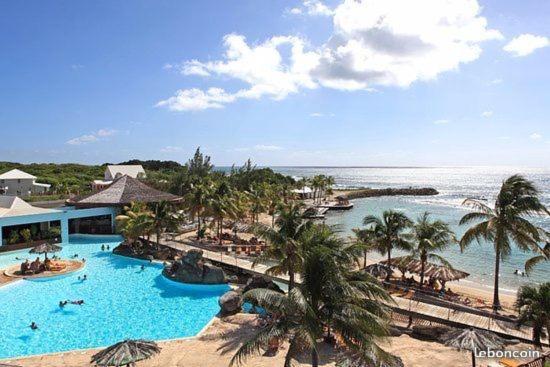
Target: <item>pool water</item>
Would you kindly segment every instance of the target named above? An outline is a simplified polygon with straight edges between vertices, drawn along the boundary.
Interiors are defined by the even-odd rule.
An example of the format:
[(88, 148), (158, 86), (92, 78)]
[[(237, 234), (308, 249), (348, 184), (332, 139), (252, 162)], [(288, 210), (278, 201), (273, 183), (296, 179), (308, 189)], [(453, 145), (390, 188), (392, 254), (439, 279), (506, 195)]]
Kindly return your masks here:
[[(65, 259), (76, 253), (87, 261), (85, 267), (76, 273), (47, 280), (23, 280), (0, 287), (0, 359), (21, 356), (107, 346), (127, 338), (137, 338), (160, 340), (195, 336), (219, 312), (218, 297), (230, 288), (226, 285), (184, 285), (167, 280), (161, 275), (162, 265), (123, 257), (101, 250), (101, 244), (109, 245), (112, 250), (122, 240), (117, 236), (71, 236), (70, 243), (63, 245), (63, 250), (58, 255)], [(18, 262), (14, 257), (28, 257), (32, 260), (35, 256), (25, 251), (0, 255), (0, 269)], [(59, 308), (59, 300), (85, 300), (82, 306), (68, 304), (63, 308)], [(33, 331), (29, 326), (34, 321), (39, 328)], [(85, 273), (88, 280), (79, 280)]]

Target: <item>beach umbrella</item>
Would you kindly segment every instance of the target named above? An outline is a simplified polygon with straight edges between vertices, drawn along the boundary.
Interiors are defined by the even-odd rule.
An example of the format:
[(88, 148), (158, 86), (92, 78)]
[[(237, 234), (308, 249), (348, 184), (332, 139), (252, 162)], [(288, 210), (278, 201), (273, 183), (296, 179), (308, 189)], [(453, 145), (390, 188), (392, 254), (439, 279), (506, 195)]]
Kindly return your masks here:
[(382, 278), (386, 278), (388, 274), (392, 275), (392, 269), (388, 266), (384, 264), (378, 263), (373, 264), (369, 265), (363, 269), (363, 271), (375, 277)]
[(489, 331), (473, 328), (467, 329), (459, 329), (453, 330), (443, 335), (442, 338), (443, 342), (448, 346), (463, 351), (471, 351), (472, 357), (472, 367), (476, 366), (475, 350), (501, 349), (506, 344), (505, 340), (493, 333)]
[(155, 354), (159, 353), (160, 349), (156, 343), (152, 341), (142, 340), (130, 340), (128, 339), (113, 345), (92, 356), (91, 362), (98, 366), (134, 366), (136, 362), (149, 358)]
[(435, 266), (424, 273), (431, 278), (446, 282), (451, 281), (462, 279), (468, 277), (469, 273), (455, 269), (450, 268), (442, 266)]
[(47, 253), (53, 253), (58, 252), (62, 250), (62, 247), (47, 242), (36, 246), (29, 251), (32, 254), (45, 254), (45, 260), (47, 257)]

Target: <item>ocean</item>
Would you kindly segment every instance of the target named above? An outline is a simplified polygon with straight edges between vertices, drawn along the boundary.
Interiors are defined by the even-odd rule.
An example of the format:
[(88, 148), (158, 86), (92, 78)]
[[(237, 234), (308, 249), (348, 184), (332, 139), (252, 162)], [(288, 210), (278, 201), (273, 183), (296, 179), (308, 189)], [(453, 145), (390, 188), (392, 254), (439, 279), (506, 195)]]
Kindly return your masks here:
[[(489, 205), (494, 205), (494, 199), (503, 181), (508, 177), (517, 173), (524, 175), (536, 185), (540, 192), (541, 201), (550, 209), (550, 169), (506, 167), (456, 167), (452, 168), (368, 167), (272, 167), (275, 171), (298, 178), (321, 174), (333, 176), (336, 182), (335, 188), (432, 187), (441, 193), (436, 196), (409, 196), (356, 199), (352, 210), (344, 212), (329, 212), (325, 223), (338, 226), (344, 236), (351, 236), (353, 228), (362, 227), (362, 219), (367, 215), (380, 215), (384, 210), (391, 209), (402, 211), (414, 220), (422, 213), (427, 211), (434, 217), (448, 222), (459, 238), (467, 228), (459, 225), (459, 220), (469, 210), (461, 205), (464, 199), (469, 198), (485, 199)], [(455, 268), (469, 272), (470, 276), (460, 283), (471, 283), (492, 289), (494, 275), (494, 250), (492, 245), (487, 243), (473, 243), (462, 254), (457, 244), (452, 246), (441, 253)], [(521, 285), (529, 283), (540, 283), (550, 281), (550, 262), (540, 264), (529, 277), (513, 275), (515, 269), (523, 270), (525, 261), (531, 257), (532, 253), (525, 253), (514, 247), (510, 256), (503, 260), (500, 271), (500, 287), (503, 292), (513, 292)], [(531, 219), (539, 226), (550, 232), (550, 217), (537, 217)], [(371, 259), (380, 258), (379, 254), (370, 254)]]

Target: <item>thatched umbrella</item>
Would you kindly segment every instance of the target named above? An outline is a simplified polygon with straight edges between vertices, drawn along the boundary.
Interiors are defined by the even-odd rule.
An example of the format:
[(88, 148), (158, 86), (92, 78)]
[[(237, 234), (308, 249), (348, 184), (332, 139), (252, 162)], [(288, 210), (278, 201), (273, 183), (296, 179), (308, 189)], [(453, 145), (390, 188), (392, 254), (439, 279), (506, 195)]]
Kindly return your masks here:
[(388, 274), (392, 275), (392, 269), (388, 266), (384, 264), (379, 263), (375, 263), (367, 266), (363, 269), (363, 271), (375, 277), (380, 278), (386, 278)]
[(444, 282), (457, 280), (465, 278), (469, 276), (469, 273), (463, 271), (442, 266), (435, 266), (424, 273), (431, 278), (439, 280)]
[(47, 259), (47, 253), (53, 253), (58, 252), (62, 250), (62, 247), (49, 243), (46, 242), (36, 246), (29, 251), (29, 253), (34, 254), (43, 254), (45, 255), (45, 259)]
[(91, 362), (99, 366), (134, 366), (136, 362), (149, 358), (155, 354), (159, 353), (160, 349), (156, 343), (152, 341), (148, 341), (139, 339), (141, 340), (125, 340), (115, 344), (92, 356)]
[(472, 367), (476, 366), (475, 350), (501, 349), (506, 344), (505, 340), (490, 331), (472, 328), (468, 329), (461, 329), (453, 330), (443, 335), (442, 339), (447, 346), (461, 350), (471, 351), (472, 357)]

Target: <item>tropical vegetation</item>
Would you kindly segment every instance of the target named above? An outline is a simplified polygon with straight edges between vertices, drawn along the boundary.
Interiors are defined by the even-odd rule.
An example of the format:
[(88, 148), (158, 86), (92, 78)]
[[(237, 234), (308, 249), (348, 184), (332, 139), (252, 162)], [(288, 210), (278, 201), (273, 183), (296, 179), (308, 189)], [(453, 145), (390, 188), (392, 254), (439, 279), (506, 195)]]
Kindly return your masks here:
[(540, 200), (538, 191), (532, 182), (519, 175), (513, 175), (504, 181), (497, 196), (493, 207), (488, 206), (485, 202), (475, 199), (468, 199), (464, 201), (463, 205), (471, 207), (473, 211), (463, 216), (460, 221), (460, 225), (470, 225), (460, 240), (460, 246), (463, 252), (473, 241), (481, 242), (493, 243), (495, 254), (493, 308), (495, 311), (501, 309), (499, 294), (500, 263), (511, 254), (513, 242), (521, 251), (537, 251), (539, 248), (538, 244), (544, 239), (544, 232), (526, 218), (542, 214), (550, 214)]
[(525, 285), (519, 288), (515, 305), (518, 315), (518, 325), (530, 325), (533, 329), (533, 341), (536, 346), (542, 347), (541, 338), (550, 335), (550, 281), (537, 286), (529, 285)]
[[(410, 250), (412, 246), (409, 235), (407, 235), (407, 230), (410, 229), (413, 223), (406, 215), (400, 212), (392, 210), (387, 210), (383, 212), (381, 217), (372, 215), (366, 216), (363, 220), (363, 224), (372, 229), (372, 248), (381, 254), (387, 256), (388, 266), (392, 266), (391, 259), (392, 251), (397, 249), (402, 250)], [(389, 279), (390, 275), (388, 272), (387, 278)]]
[(364, 365), (399, 365), (400, 360), (384, 351), (378, 343), (388, 336), (389, 324), (389, 304), (393, 301), (378, 281), (369, 275), (353, 270), (358, 253), (352, 248), (346, 246), (342, 240), (328, 226), (317, 224), (304, 229), (301, 235), (301, 253), (300, 282), (285, 294), (266, 289), (254, 289), (244, 294), (244, 300), (264, 308), (271, 317), (265, 326), (240, 346), (231, 361), (231, 365), (241, 364), (251, 355), (258, 354), (275, 340), (279, 342), (288, 341), (286, 352), (284, 366), (289, 367), (300, 353), (309, 352), (312, 367), (316, 367), (320, 364), (319, 351), (320, 343), (324, 342), (335, 343), (342, 351), (345, 359), (361, 360)]

